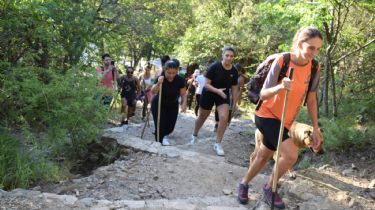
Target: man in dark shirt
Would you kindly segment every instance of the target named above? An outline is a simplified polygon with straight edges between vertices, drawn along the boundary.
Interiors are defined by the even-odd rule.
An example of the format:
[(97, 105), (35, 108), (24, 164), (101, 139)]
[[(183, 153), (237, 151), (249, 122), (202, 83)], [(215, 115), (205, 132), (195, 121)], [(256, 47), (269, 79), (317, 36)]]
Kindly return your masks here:
[[(134, 72), (133, 68), (129, 66), (125, 66), (126, 70), (126, 75), (124, 75), (119, 79), (119, 83), (121, 90), (122, 107), (121, 109), (122, 115), (122, 119), (121, 126), (128, 123), (130, 117), (133, 116), (133, 113), (135, 109), (136, 103), (136, 98), (137, 96), (140, 92), (140, 85), (138, 80), (134, 75), (133, 77)], [(127, 109), (126, 119), (125, 121), (125, 117), (126, 107)]]

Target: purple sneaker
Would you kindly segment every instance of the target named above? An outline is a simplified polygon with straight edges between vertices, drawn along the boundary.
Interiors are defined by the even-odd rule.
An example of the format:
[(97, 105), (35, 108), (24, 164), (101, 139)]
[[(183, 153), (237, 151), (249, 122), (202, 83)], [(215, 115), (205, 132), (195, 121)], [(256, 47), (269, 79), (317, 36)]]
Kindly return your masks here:
[[(267, 188), (266, 189), (267, 184), (265, 184), (263, 188), (264, 198), (265, 196), (266, 203), (271, 206), (272, 198), (272, 191), (271, 187)], [(280, 196), (279, 196), (277, 192), (275, 195), (274, 206), (279, 209), (284, 209), (285, 207), (285, 205)]]
[(242, 204), (247, 204), (249, 199), (248, 196), (248, 187), (250, 186), (241, 183), (239, 184), (238, 197), (238, 201)]

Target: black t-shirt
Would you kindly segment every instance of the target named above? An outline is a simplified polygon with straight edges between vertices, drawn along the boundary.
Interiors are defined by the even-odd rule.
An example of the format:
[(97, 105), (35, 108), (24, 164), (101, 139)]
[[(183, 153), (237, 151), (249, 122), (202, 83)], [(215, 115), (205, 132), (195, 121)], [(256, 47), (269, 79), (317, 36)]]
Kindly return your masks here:
[(130, 78), (129, 78), (125, 75), (123, 75), (120, 79), (120, 86), (122, 90), (121, 92), (121, 96), (124, 97), (135, 98), (136, 96), (137, 87), (136, 86), (136, 81), (134, 77)]
[[(164, 76), (164, 80), (162, 86), (162, 104), (165, 105), (173, 105), (176, 103), (178, 103), (178, 99), (180, 95), (180, 89), (185, 87), (185, 80), (181, 77), (178, 75), (177, 74), (171, 82), (169, 82)], [(154, 84), (158, 84), (157, 83), (159, 76), (158, 76), (154, 82)], [(158, 99), (158, 94), (156, 96)]]
[[(229, 89), (230, 89), (232, 85), (237, 85), (238, 83), (238, 79), (237, 81), (238, 76), (238, 72), (234, 66), (229, 70), (226, 70), (223, 66), (221, 62), (215, 62), (209, 66), (205, 74), (205, 77), (211, 80), (211, 85), (216, 88), (226, 88), (225, 93), (229, 95)], [(202, 91), (207, 91), (205, 87)]]

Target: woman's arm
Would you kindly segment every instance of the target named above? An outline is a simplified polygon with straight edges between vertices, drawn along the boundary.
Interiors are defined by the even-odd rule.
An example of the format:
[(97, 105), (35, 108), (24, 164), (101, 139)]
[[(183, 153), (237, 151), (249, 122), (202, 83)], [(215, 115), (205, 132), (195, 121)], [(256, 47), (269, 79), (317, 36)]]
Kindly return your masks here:
[(158, 79), (157, 83), (152, 86), (151, 90), (153, 94), (157, 94), (159, 92), (160, 86), (161, 85), (162, 85), (164, 77), (165, 76), (159, 76)]
[(216, 88), (212, 86), (211, 81), (210, 79), (206, 78), (205, 83), (205, 88), (209, 91), (218, 95), (225, 99), (227, 98), (226, 94), (224, 92), (225, 88), (221, 89)]
[(180, 91), (180, 95), (182, 99), (181, 109), (180, 112), (185, 112), (186, 110), (187, 103), (187, 99), (186, 88), (181, 88)]
[(318, 150), (320, 146), (323, 141), (322, 135), (319, 128), (318, 121), (318, 113), (317, 96), (316, 91), (312, 92), (308, 92), (307, 103), (307, 107), (308, 113), (311, 119), (313, 128), (313, 134), (312, 132), (313, 142), (313, 146), (312, 146), (314, 150)]

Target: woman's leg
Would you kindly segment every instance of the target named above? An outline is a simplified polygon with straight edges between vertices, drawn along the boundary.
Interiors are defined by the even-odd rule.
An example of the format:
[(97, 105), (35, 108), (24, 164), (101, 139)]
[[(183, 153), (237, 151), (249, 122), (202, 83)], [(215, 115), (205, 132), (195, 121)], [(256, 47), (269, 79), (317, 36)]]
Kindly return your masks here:
[(193, 135), (196, 136), (203, 125), (205, 121), (210, 114), (211, 110), (207, 110), (202, 108), (201, 106), (199, 109), (199, 113), (197, 119), (196, 118), (195, 123)]
[(216, 106), (217, 113), (218, 111), (219, 120), (217, 132), (216, 142), (219, 143), (221, 143), (222, 140), (227, 126), (228, 124), (229, 106), (228, 104), (222, 104), (217, 107)]
[(199, 100), (200, 102), (200, 97), (201, 95), (200, 94), (196, 94), (196, 104), (195, 108), (194, 112), (195, 110), (195, 115), (198, 116), (198, 112), (200, 104)]
[[(294, 144), (293, 139), (289, 138), (288, 139), (282, 142), (280, 146), (280, 155), (278, 163), (278, 171), (277, 182), (287, 171), (287, 170), (291, 168), (296, 162), (298, 158), (298, 147)], [(272, 186), (273, 178), (273, 172), (269, 179), (267, 184), (267, 188), (271, 186)]]
[(177, 105), (174, 107), (169, 107), (164, 110), (166, 114), (165, 115), (165, 126), (163, 123), (164, 129), (165, 127), (164, 131), (165, 135), (168, 135), (173, 132), (177, 119), (179, 108), (179, 104), (175, 104)]
[(268, 161), (272, 156), (274, 152), (275, 151), (273, 151), (269, 149), (261, 143), (261, 144), (257, 152), (253, 161), (252, 160), (250, 165), (249, 163), (249, 167), (248, 170), (246, 174), (243, 178), (241, 182), (241, 183), (246, 185), (262, 170)]

